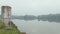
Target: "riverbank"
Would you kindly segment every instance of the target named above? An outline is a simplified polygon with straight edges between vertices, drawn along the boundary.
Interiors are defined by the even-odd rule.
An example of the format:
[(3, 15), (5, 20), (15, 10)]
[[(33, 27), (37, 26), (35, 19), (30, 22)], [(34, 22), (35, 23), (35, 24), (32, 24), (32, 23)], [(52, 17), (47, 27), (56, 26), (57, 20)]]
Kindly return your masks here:
[(17, 28), (17, 27), (14, 26), (12, 29), (5, 29), (3, 25), (1, 19), (0, 22), (0, 34), (20, 34), (20, 32)]

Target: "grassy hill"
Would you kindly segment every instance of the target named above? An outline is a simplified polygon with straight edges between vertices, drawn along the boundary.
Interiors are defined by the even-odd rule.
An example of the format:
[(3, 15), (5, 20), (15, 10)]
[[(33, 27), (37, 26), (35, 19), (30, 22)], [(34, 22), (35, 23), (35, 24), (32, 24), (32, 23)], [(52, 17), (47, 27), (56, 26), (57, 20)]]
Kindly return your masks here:
[(11, 29), (5, 29), (3, 25), (1, 19), (0, 21), (0, 34), (20, 34), (19, 30), (15, 27), (14, 27)]

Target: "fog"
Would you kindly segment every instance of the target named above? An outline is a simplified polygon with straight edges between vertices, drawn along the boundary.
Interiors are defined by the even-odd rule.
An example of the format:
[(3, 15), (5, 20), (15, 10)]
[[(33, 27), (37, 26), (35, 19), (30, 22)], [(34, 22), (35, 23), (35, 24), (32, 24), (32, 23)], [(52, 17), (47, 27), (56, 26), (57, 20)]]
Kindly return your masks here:
[[(60, 1), (59, 3), (60, 0), (0, 0), (0, 12), (1, 12), (1, 6), (4, 6), (2, 5), (7, 6), (11, 6), (12, 8), (12, 15), (27, 15), (25, 14), (32, 15), (37, 15), (35, 16), (40, 15), (55, 14), (60, 13)], [(1, 14), (1, 13), (0, 13), (0, 14)]]

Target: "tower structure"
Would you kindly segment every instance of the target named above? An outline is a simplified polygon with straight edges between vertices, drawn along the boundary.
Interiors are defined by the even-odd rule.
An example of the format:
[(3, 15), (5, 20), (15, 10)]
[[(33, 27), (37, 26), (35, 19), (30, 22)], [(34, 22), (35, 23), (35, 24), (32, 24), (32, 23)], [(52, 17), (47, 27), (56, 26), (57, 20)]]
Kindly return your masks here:
[(2, 19), (2, 21), (7, 29), (8, 28), (10, 27), (8, 25), (9, 21), (11, 21), (11, 7), (9, 6), (2, 6), (1, 13)]

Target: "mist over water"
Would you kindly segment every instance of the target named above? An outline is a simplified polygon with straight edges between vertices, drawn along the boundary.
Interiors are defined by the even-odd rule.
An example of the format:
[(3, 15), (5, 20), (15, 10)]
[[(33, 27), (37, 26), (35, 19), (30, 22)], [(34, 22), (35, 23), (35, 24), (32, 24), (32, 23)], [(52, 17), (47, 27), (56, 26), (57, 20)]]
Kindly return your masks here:
[(18, 16), (12, 16), (13, 19), (18, 19), (28, 21), (36, 20), (41, 21), (41, 20), (44, 21), (55, 22), (57, 23), (60, 22), (60, 14), (50, 14), (46, 15), (40, 15), (36, 16), (34, 15), (30, 15)]
[(60, 22), (56, 23), (57, 22), (53, 22), (43, 21), (34, 20), (30, 21), (26, 21), (17, 19), (15, 19), (11, 21), (15, 22), (14, 23), (18, 28), (21, 32), (26, 32), (28, 34), (60, 34)]
[[(27, 32), (27, 34), (60, 34), (60, 0), (0, 0), (0, 13), (1, 15), (1, 6), (4, 6), (2, 5), (6, 6), (7, 6), (7, 5), (12, 7), (11, 13), (12, 12), (11, 14), (13, 15), (17, 15), (12, 17), (14, 18), (12, 20), (16, 26), (17, 26), (19, 30), (23, 32)], [(23, 15), (24, 15), (24, 16), (23, 17)], [(32, 16), (31, 17), (31, 15), (32, 15)], [(35, 15), (35, 16), (34, 17), (34, 15)], [(0, 16), (0, 17), (1, 17), (2, 16)]]

